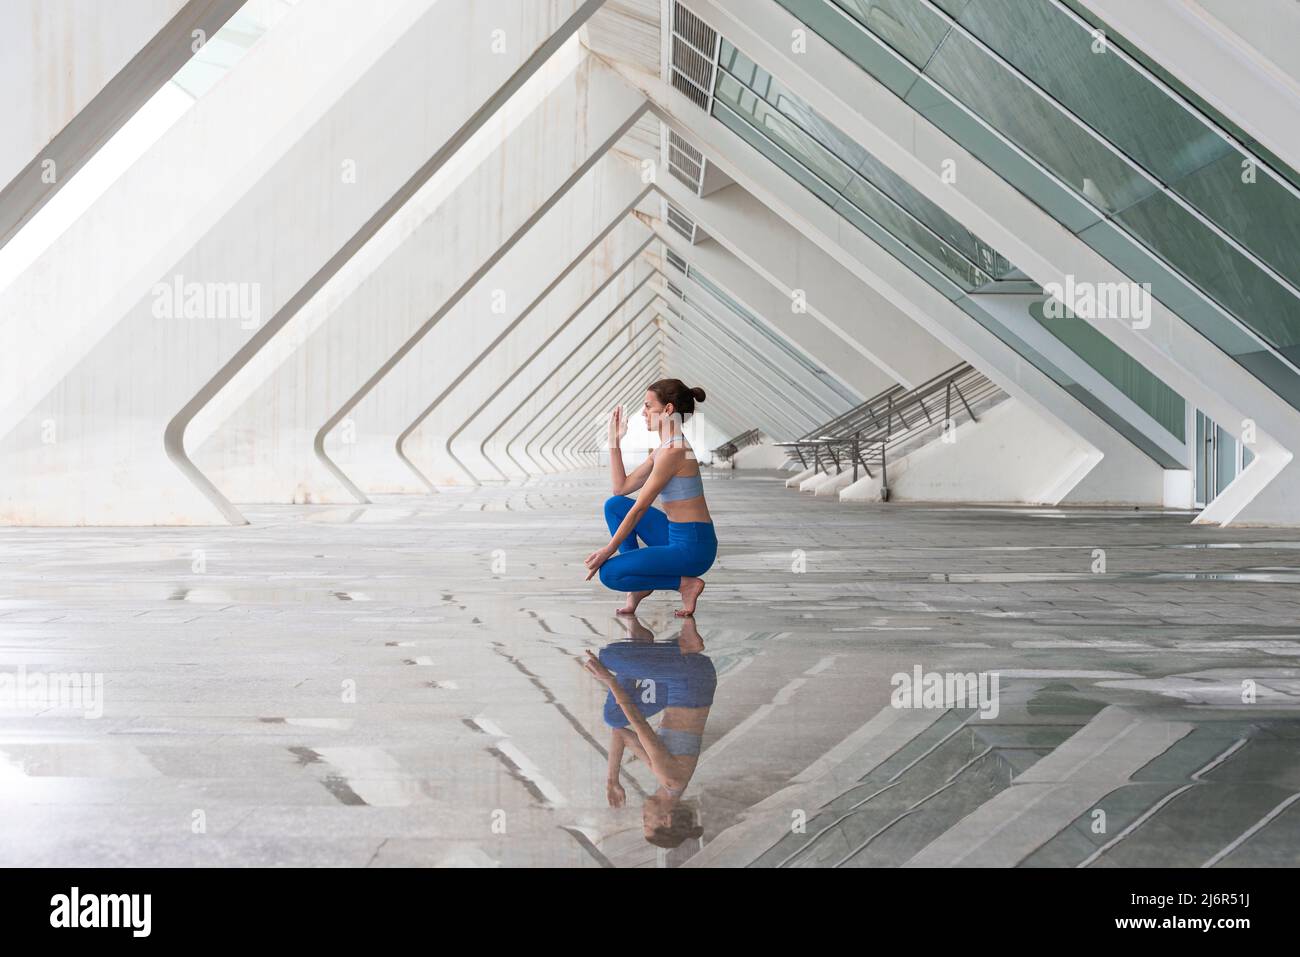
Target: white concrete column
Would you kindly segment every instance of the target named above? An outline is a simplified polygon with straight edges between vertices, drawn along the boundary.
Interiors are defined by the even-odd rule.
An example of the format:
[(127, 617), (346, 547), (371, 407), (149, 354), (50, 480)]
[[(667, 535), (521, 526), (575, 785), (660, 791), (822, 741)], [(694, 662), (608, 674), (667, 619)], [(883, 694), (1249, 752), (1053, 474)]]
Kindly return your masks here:
[[(520, 327), (515, 333), (515, 348), (528, 348), (532, 343), (536, 344), (484, 401), (474, 415), (465, 421), (448, 440), (448, 448), (469, 466), (473, 455), (479, 457), (502, 479), (527, 478), (529, 471), (510, 459), (502, 442), (497, 440), (502, 418), (522, 403), (527, 403), (574, 352), (590, 342), (607, 320), (639, 299), (643, 301), (654, 294), (645, 287), (655, 272), (639, 253), (636, 259), (628, 261), (608, 283), (609, 291), (622, 294), (611, 306), (604, 292), (592, 296), (566, 319), (552, 326), (544, 336)], [(463, 446), (472, 446), (467, 451), (456, 451)], [(511, 347), (507, 341), (499, 349)], [(475, 475), (481, 474), (471, 466)]]
[[(615, 155), (606, 155), (609, 141), (590, 148), (594, 165), (575, 181), (556, 185), (553, 208), (519, 234), (502, 257), (467, 280), (464, 286), (434, 314), (434, 319), (387, 359), (378, 371), (323, 423), (324, 447), (337, 464), (366, 489), (378, 491), (431, 491), (423, 434), (409, 444), (407, 438), (427, 410), (502, 332), (540, 307), (574, 271), (616, 248), (621, 240), (611, 238), (620, 228), (638, 226), (630, 215), (647, 190), (631, 166)], [(342, 441), (347, 421), (354, 424), (358, 448), (350, 453)], [(640, 106), (628, 103), (633, 115)]]
[[(715, 243), (773, 286), (778, 293), (764, 313), (775, 323), (785, 319), (781, 328), (790, 328), (794, 320), (824, 328), (840, 345), (825, 352), (845, 357), (846, 351), (880, 370), (873, 376), (862, 370), (859, 390), (864, 396), (874, 395), (895, 382), (911, 388), (958, 364), (959, 358), (871, 285), (859, 279), (816, 244), (738, 185), (729, 185), (700, 199), (671, 177), (659, 185), (663, 193), (706, 231), (713, 241), (699, 245), (700, 268), (723, 283), (737, 270), (710, 248)], [(791, 310), (797, 294), (804, 312), (796, 315)]]
[[(1095, 284), (1124, 283), (1143, 278), (1127, 276), (814, 33), (807, 31), (807, 53), (789, 56), (789, 31), (803, 26), (775, 3), (758, 8), (736, 0), (698, 0), (692, 8), (760, 63), (775, 70), (791, 90), (939, 206), (1000, 251), (1040, 285), (1066, 283), (1066, 277)], [(1300, 468), (1290, 466), (1296, 449), (1300, 449), (1300, 414), (1157, 300), (1147, 327), (1113, 319), (1083, 319), (1238, 438), (1254, 431), (1256, 458), (1201, 516), (1201, 522), (1300, 523), (1300, 495)], [(1060, 497), (1079, 502), (1162, 503), (1165, 479), (1128, 442), (1039, 374), (1033, 374), (1003, 349), (990, 347), (979, 368), (1048, 421), (1055, 419), (1095, 448), (1095, 466), (1071, 485), (1063, 480)], [(700, 130), (717, 128), (672, 90), (655, 95), (656, 101), (675, 103), (671, 112)], [(800, 216), (792, 220), (784, 208), (772, 208), (799, 227), (821, 213), (804, 197)], [(954, 184), (941, 178), (945, 159), (955, 163), (960, 172)], [(950, 335), (974, 343), (980, 336), (951, 323)], [(839, 220), (824, 237), (844, 236), (851, 227)], [(970, 345), (954, 349), (974, 363), (979, 358)], [(1278, 492), (1263, 497), (1263, 488), (1277, 481)], [(917, 320), (938, 319), (937, 311), (929, 310)]]
[(524, 376), (537, 351), (559, 340), (571, 344), (574, 324), (586, 325), (616, 307), (642, 285), (648, 268), (639, 262), (639, 256), (653, 238), (642, 222), (631, 218), (614, 231), (586, 263), (567, 277), (539, 306), (507, 327), (462, 371), (430, 405), (409, 437), (417, 432), (446, 437), (436, 444), (429, 467), (444, 476), (457, 469), (472, 482), (508, 479), (486, 455), (481, 445), (486, 429), (481, 417), (501, 394)]
[[(638, 94), (575, 46), (551, 64), (393, 218), (232, 382), (194, 422), (190, 437), (196, 463), (233, 501), (330, 502), (365, 500), (365, 491), (415, 491), (394, 449), (402, 425), (351, 409), (377, 382), (392, 375), (387, 394), (400, 396), (408, 378), (397, 363), (450, 316), (475, 314), (480, 330), (517, 304), (533, 279), (545, 277), (556, 266), (534, 247), (532, 260), (509, 256), (521, 238), (549, 223), (546, 239), (559, 248), (570, 230), (580, 229), (609, 177), (591, 169), (643, 109)], [(428, 395), (429, 375), (425, 365), (411, 386)], [(514, 281), (494, 288), (489, 282), (513, 267)], [(502, 194), (501, 183), (514, 182), (513, 190)]]
[(617, 355), (605, 365), (593, 368), (590, 374), (549, 420), (541, 423), (541, 429), (525, 443), (525, 453), (549, 473), (573, 466), (561, 460), (559, 450), (573, 441), (582, 429), (590, 426), (615, 403), (614, 397), (631, 382), (659, 367), (660, 335), (657, 325), (653, 323), (639, 331), (628, 349)]
[(242, 521), (238, 512), (189, 462), (181, 441), (188, 421), (269, 339), (598, 5), (597, 1), (559, 0), (542, 6), (523, 0), (452, 4), (420, 0), (373, 0), (360, 17), (355, 3), (320, 0), (300, 5), (221, 83), (200, 100), (28, 270), (0, 295), (0, 414), (0, 522), (61, 524), (214, 523)]

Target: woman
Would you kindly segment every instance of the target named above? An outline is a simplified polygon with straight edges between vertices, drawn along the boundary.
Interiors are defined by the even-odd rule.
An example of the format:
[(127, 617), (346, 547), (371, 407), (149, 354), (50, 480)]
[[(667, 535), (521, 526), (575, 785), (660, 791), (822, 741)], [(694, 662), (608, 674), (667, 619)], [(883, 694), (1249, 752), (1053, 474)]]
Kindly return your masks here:
[[(681, 803), (682, 795), (698, 764), (704, 730), (718, 681), (712, 661), (702, 653), (703, 645), (692, 621), (686, 620), (677, 642), (625, 641), (604, 647), (598, 657), (590, 652), (582, 663), (588, 672), (609, 689), (603, 717), (611, 729), (606, 796), (611, 807), (623, 807), (626, 794), (618, 779), (624, 750), (629, 747), (649, 767), (661, 786), (644, 801), (643, 824), (645, 839), (658, 847), (675, 848), (688, 839), (701, 837), (703, 831), (692, 808)], [(649, 724), (646, 717), (662, 712), (662, 719), (657, 733)]]
[[(675, 613), (679, 616), (692, 616), (705, 585), (701, 577), (714, 563), (718, 544), (705, 500), (699, 466), (682, 433), (682, 424), (706, 398), (704, 389), (688, 387), (678, 379), (663, 379), (652, 384), (645, 393), (643, 416), (648, 430), (659, 434), (661, 445), (629, 475), (625, 470), (619, 445), (628, 428), (620, 406), (612, 411), (609, 423), (610, 464), (613, 494), (605, 503), (605, 516), (612, 538), (607, 545), (587, 556), (588, 580), (599, 571), (601, 582), (612, 590), (628, 592), (628, 600), (618, 613), (633, 615), (642, 601), (655, 590), (676, 590), (682, 594), (683, 607)], [(657, 497), (663, 502), (663, 511), (652, 506)], [(640, 490), (635, 500), (628, 496)]]

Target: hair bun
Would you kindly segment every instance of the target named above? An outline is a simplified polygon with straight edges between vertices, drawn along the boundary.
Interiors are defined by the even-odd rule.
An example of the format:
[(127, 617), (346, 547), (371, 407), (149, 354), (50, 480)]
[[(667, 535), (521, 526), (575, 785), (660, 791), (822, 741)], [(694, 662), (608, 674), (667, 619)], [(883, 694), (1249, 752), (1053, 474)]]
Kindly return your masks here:
[(700, 403), (704, 402), (706, 398), (706, 394), (704, 389), (699, 387), (695, 387), (689, 390), (694, 398), (695, 402)]

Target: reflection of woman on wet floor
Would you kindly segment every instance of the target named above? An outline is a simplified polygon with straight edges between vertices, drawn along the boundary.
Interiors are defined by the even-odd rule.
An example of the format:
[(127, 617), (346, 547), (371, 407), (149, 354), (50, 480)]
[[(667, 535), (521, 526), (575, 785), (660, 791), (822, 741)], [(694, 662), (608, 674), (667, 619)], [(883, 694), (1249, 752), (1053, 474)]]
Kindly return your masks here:
[[(611, 730), (607, 786), (607, 795), (611, 807), (622, 807), (626, 795), (618, 779), (624, 748), (630, 748), (651, 770), (661, 787), (646, 799), (642, 814), (646, 841), (669, 849), (703, 834), (692, 809), (680, 805), (681, 797), (698, 764), (703, 733), (716, 688), (716, 673), (711, 660), (700, 652), (704, 646), (692, 622), (687, 619), (678, 642), (631, 641), (614, 643), (602, 649), (599, 657), (589, 652), (583, 666), (609, 689), (604, 717)], [(657, 734), (646, 718), (662, 711), (662, 720)]]

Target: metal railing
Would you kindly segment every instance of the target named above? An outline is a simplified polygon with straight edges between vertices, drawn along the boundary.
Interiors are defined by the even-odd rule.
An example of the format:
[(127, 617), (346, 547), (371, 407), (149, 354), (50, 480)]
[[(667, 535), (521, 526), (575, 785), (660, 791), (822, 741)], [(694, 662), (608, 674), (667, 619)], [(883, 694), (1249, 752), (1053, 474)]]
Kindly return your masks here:
[(759, 443), (762, 437), (760, 429), (754, 428), (741, 433), (713, 450), (713, 456), (725, 459), (730, 459), (741, 449)]
[(791, 449), (803, 466), (821, 472), (834, 467), (836, 474), (851, 466), (855, 483), (860, 468), (873, 479), (879, 471), (882, 481), (881, 498), (888, 501), (887, 460), (890, 451), (936, 425), (941, 425), (946, 432), (955, 428), (954, 414), (964, 410), (971, 421), (978, 421), (974, 406), (1002, 391), (997, 385), (967, 363), (963, 363), (910, 390), (896, 385), (796, 440), (774, 444)]

